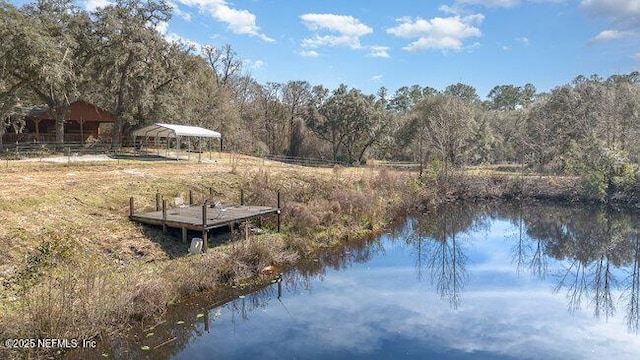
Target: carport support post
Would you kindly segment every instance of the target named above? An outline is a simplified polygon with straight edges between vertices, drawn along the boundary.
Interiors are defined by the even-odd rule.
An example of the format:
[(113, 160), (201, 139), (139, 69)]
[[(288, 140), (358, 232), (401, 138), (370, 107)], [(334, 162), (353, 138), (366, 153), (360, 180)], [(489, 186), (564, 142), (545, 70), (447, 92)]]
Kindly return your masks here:
[(178, 135), (176, 138), (176, 160), (179, 160), (180, 144), (180, 138)]
[(202, 230), (203, 248), (203, 252), (206, 252), (208, 247), (208, 239), (207, 220), (207, 216), (208, 200), (205, 200), (205, 201), (202, 207)]

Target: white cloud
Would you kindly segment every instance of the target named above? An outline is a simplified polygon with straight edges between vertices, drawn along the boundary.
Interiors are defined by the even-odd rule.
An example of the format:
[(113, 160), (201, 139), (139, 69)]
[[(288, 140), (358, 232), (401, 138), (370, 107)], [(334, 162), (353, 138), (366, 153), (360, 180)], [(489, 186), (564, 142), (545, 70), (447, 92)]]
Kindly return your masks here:
[(187, 38), (185, 38), (175, 33), (169, 33), (164, 35), (165, 39), (170, 42), (175, 43), (180, 43), (193, 48), (193, 49), (196, 53), (200, 53), (202, 49), (203, 45), (197, 42)]
[(386, 29), (387, 33), (403, 38), (418, 38), (402, 49), (412, 52), (428, 49), (449, 50), (461, 50), (464, 46), (464, 41), (469, 38), (476, 37), (483, 35), (478, 27), (484, 19), (483, 14), (474, 14), (466, 16), (438, 17), (426, 20), (419, 18), (413, 19), (409, 17), (405, 17), (397, 20), (399, 25), (395, 27)]
[[(316, 32), (314, 36), (303, 39), (302, 46), (306, 48), (316, 48), (324, 46), (334, 47), (341, 46), (345, 46), (354, 49), (361, 49), (360, 37), (374, 32), (372, 28), (362, 23), (357, 19), (351, 16), (328, 14), (305, 14), (299, 17), (309, 30)], [(327, 31), (330, 34), (320, 34)]]
[(386, 46), (370, 46), (369, 49), (369, 56), (373, 57), (388, 58), (390, 57), (389, 50), (390, 48)]
[(300, 17), (308, 28), (314, 31), (327, 30), (350, 36), (362, 36), (373, 32), (372, 28), (363, 24), (357, 19), (351, 16), (328, 14), (305, 14)]
[(197, 7), (202, 11), (208, 12), (214, 19), (226, 24), (229, 30), (236, 34), (255, 36), (266, 42), (275, 42), (275, 40), (260, 32), (260, 28), (256, 24), (256, 16), (247, 10), (240, 10), (230, 7), (225, 0), (176, 0), (184, 5)]
[(566, 0), (456, 0), (453, 6), (442, 5), (439, 10), (446, 12), (456, 14), (460, 14), (464, 12), (464, 6), (469, 5), (473, 6), (474, 5), (493, 8), (512, 8), (520, 5), (523, 3), (558, 3)]
[(633, 35), (633, 33), (628, 31), (612, 30), (604, 30), (591, 39), (592, 42), (604, 42), (622, 38), (625, 37)]
[(317, 51), (311, 50), (304, 50), (299, 53), (299, 54), (304, 57), (319, 57), (320, 55)]
[(99, 8), (103, 8), (109, 5), (111, 5), (114, 3), (107, 0), (87, 0), (85, 3), (84, 8), (88, 11), (94, 11), (98, 9)]
[(172, 8), (172, 10), (173, 14), (174, 14), (188, 22), (190, 22), (193, 16), (189, 13), (181, 10), (178, 6), (178, 5), (173, 2), (168, 2), (168, 3)]
[(460, 4), (481, 5), (488, 7), (503, 7), (507, 8), (514, 7), (520, 4), (522, 2), (519, 0), (457, 0), (456, 2)]
[(161, 21), (154, 25), (154, 27), (168, 42), (173, 43), (180, 43), (193, 48), (196, 52), (200, 52), (202, 48), (202, 44), (192, 40), (183, 37), (175, 33), (169, 33), (168, 31), (169, 23), (165, 21)]
[(640, 29), (640, 1), (636, 0), (582, 0), (580, 4), (583, 9), (593, 17), (603, 17), (609, 19), (611, 22), (611, 27), (617, 30)]
[(581, 6), (593, 15), (600, 16), (607, 16), (619, 19), (636, 18), (640, 16), (640, 1), (636, 0), (581, 0)]
[(380, 82), (382, 80), (383, 76), (378, 74), (379, 75), (376, 75), (372, 76), (371, 80), (374, 82)]
[(160, 34), (165, 35), (167, 32), (169, 24), (165, 21), (160, 21), (162, 22), (159, 22), (154, 26), (155, 28)]
[(511, 49), (509, 46), (505, 45), (503, 45), (502, 48), (502, 50), (506, 52), (506, 51), (510, 51)]
[(266, 63), (262, 60), (256, 60), (252, 62), (250, 61), (249, 60), (250, 66), (253, 69), (260, 69), (266, 66)]
[(316, 48), (324, 46), (334, 47), (343, 46), (350, 47), (354, 49), (358, 49), (361, 48), (360, 40), (356, 37), (352, 37), (344, 35), (336, 36), (338, 35), (315, 35), (314, 37), (308, 38), (303, 39), (302, 46), (306, 48)]
[(524, 46), (528, 46), (530, 44), (530, 40), (526, 37), (522, 36), (524, 37), (520, 37), (516, 38), (516, 41), (524, 45)]
[(463, 13), (463, 11), (461, 7), (457, 5), (450, 6), (448, 5), (441, 5), (438, 9), (442, 12), (446, 13), (447, 14), (458, 15), (462, 13)]

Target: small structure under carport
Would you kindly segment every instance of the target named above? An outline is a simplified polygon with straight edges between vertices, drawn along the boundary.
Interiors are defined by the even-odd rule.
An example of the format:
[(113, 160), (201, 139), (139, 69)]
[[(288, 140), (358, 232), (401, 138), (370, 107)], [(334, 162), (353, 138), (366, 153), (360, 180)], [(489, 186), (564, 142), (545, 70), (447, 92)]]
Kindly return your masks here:
[[(190, 158), (191, 146), (191, 138), (198, 138), (198, 145), (199, 161), (201, 161), (202, 145), (203, 139), (209, 139), (214, 138), (221, 139), (221, 134), (215, 131), (199, 127), (193, 126), (179, 125), (171, 124), (157, 123), (137, 130), (133, 131), (134, 142), (137, 146), (137, 138), (141, 137), (147, 140), (150, 138), (155, 138), (155, 143), (159, 153), (160, 149), (158, 145), (159, 139), (166, 138), (167, 148), (167, 154), (169, 147), (170, 139), (176, 139), (176, 159), (179, 159), (181, 138), (187, 138), (188, 146), (188, 158)], [(208, 146), (211, 159), (211, 143), (209, 140)]]

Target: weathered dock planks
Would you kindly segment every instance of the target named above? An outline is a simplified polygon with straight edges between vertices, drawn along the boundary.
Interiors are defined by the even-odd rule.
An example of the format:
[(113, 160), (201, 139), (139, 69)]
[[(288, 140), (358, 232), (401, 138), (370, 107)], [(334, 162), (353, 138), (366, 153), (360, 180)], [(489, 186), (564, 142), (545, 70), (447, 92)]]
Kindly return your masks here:
[[(278, 193), (278, 207), (274, 207), (230, 204), (229, 205), (219, 204), (216, 205), (206, 202), (202, 205), (185, 205), (168, 209), (166, 200), (162, 200), (162, 206), (156, 206), (157, 211), (135, 213), (135, 205), (133, 197), (130, 198), (130, 206), (129, 219), (136, 222), (149, 225), (161, 226), (165, 232), (169, 228), (182, 229), (183, 241), (187, 241), (187, 230), (201, 231), (204, 244), (203, 248), (205, 252), (208, 246), (208, 232), (213, 229), (228, 226), (232, 227), (235, 224), (252, 219), (268, 215), (274, 214), (278, 215), (278, 232), (280, 227), (280, 197)], [(193, 202), (190, 195), (189, 203)], [(160, 203), (159, 198), (157, 203)]]

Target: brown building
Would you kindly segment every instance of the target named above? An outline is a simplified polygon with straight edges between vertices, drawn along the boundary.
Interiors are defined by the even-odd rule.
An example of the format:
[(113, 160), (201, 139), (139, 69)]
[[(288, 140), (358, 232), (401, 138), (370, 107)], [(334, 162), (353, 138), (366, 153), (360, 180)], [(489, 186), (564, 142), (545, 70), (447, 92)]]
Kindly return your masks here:
[[(113, 124), (115, 121), (115, 115), (97, 106), (83, 100), (79, 100), (70, 104), (65, 117), (64, 134), (64, 142), (75, 142), (86, 141), (90, 136), (96, 139), (104, 137), (100, 124)], [(21, 111), (24, 115), (25, 122), (25, 126), (21, 134), (5, 134), (5, 141), (10, 142), (14, 141), (23, 142), (27, 141), (32, 142), (51, 142), (55, 141), (55, 121), (53, 116), (46, 105), (40, 105), (29, 107), (21, 106)]]

